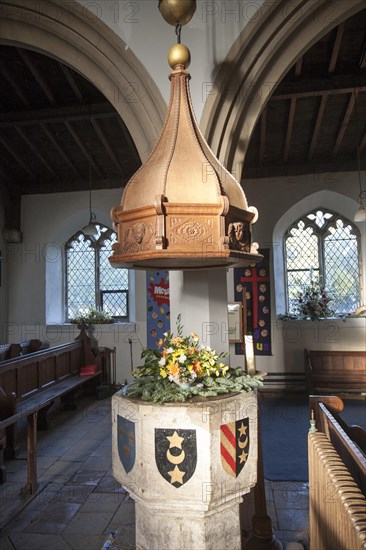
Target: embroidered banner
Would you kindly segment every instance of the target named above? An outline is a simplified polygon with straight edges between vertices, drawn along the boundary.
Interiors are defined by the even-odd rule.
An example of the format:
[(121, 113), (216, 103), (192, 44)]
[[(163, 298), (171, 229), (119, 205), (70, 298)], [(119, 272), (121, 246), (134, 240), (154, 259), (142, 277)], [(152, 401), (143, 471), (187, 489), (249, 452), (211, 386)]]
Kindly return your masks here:
[(151, 349), (157, 348), (157, 341), (162, 338), (164, 333), (170, 330), (170, 308), (169, 285), (169, 271), (146, 271), (147, 297), (147, 347)]
[[(260, 355), (264, 356), (272, 354), (271, 347), (271, 329), (270, 292), (269, 249), (263, 249), (259, 251), (264, 257), (260, 263), (241, 268), (234, 268), (235, 301), (242, 301), (243, 297), (243, 291), (245, 292), (247, 321), (247, 333), (253, 335), (254, 351), (255, 355)], [(238, 356), (244, 354), (244, 344), (235, 344), (235, 352)]]

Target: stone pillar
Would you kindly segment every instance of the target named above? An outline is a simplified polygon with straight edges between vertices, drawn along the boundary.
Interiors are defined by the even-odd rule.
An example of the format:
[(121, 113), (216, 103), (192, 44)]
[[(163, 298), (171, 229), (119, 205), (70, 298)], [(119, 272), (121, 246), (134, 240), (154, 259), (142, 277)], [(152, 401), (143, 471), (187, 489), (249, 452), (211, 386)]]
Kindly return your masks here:
[(171, 331), (175, 332), (176, 317), (180, 314), (182, 323), (186, 330), (192, 331), (197, 333), (202, 344), (213, 348), (218, 352), (229, 352), (228, 320), (227, 275), (225, 268), (220, 269), (183, 271), (171, 271), (169, 275), (170, 281), (170, 301)]
[(113, 474), (136, 502), (136, 549), (141, 550), (224, 550), (241, 550), (239, 507), (242, 498), (257, 482), (257, 400), (255, 392), (243, 393), (198, 402), (165, 404), (161, 406), (125, 397), (122, 390), (112, 397), (113, 423), (112, 432)]

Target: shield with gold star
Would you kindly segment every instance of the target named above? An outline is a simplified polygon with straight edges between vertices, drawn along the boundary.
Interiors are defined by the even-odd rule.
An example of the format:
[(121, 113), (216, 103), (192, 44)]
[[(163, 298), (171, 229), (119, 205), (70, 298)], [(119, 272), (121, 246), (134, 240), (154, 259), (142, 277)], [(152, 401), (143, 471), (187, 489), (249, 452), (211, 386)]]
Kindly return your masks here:
[(118, 448), (119, 457), (124, 468), (127, 474), (132, 470), (135, 462), (135, 423), (134, 423), (119, 415), (117, 415), (117, 426), (118, 434), (117, 438)]
[(196, 430), (182, 429), (155, 429), (155, 456), (157, 468), (164, 479), (170, 484), (176, 488), (178, 488), (185, 484), (193, 475), (196, 467), (197, 455)]
[(222, 466), (226, 473), (235, 478), (239, 475), (246, 463), (248, 458), (250, 441), (249, 440), (249, 418), (245, 418), (240, 420), (221, 425), (220, 428), (220, 450)]

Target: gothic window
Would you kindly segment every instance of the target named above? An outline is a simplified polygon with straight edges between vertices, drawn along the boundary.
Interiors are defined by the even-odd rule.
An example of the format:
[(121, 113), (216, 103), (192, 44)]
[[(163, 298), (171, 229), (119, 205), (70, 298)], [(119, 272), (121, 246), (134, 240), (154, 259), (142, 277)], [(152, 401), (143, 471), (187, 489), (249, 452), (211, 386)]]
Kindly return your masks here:
[(287, 286), (287, 308), (290, 313), (295, 313), (294, 303), (300, 291), (313, 280), (318, 280), (332, 298), (331, 308), (337, 313), (345, 313), (354, 311), (360, 304), (360, 236), (358, 228), (349, 221), (340, 215), (324, 209), (317, 209), (299, 219), (288, 228), (285, 237), (285, 269)]
[(116, 232), (101, 224), (95, 224), (98, 231), (96, 236), (87, 236), (80, 231), (73, 235), (65, 245), (66, 267), (66, 320), (72, 319), (86, 311), (91, 307), (108, 313), (117, 320), (128, 320), (128, 269), (116, 269), (111, 266), (108, 259), (112, 252), (112, 245), (117, 239)]

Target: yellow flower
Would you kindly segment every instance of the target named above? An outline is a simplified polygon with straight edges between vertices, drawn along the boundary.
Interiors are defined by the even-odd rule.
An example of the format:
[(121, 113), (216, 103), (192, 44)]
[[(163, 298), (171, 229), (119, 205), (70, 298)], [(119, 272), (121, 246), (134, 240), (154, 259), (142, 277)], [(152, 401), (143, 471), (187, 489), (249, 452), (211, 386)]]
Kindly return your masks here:
[(194, 342), (197, 342), (199, 339), (198, 335), (194, 332), (191, 332), (191, 336)]
[(160, 374), (162, 378), (165, 378), (167, 375), (167, 371), (166, 373), (165, 369), (160, 369)]

